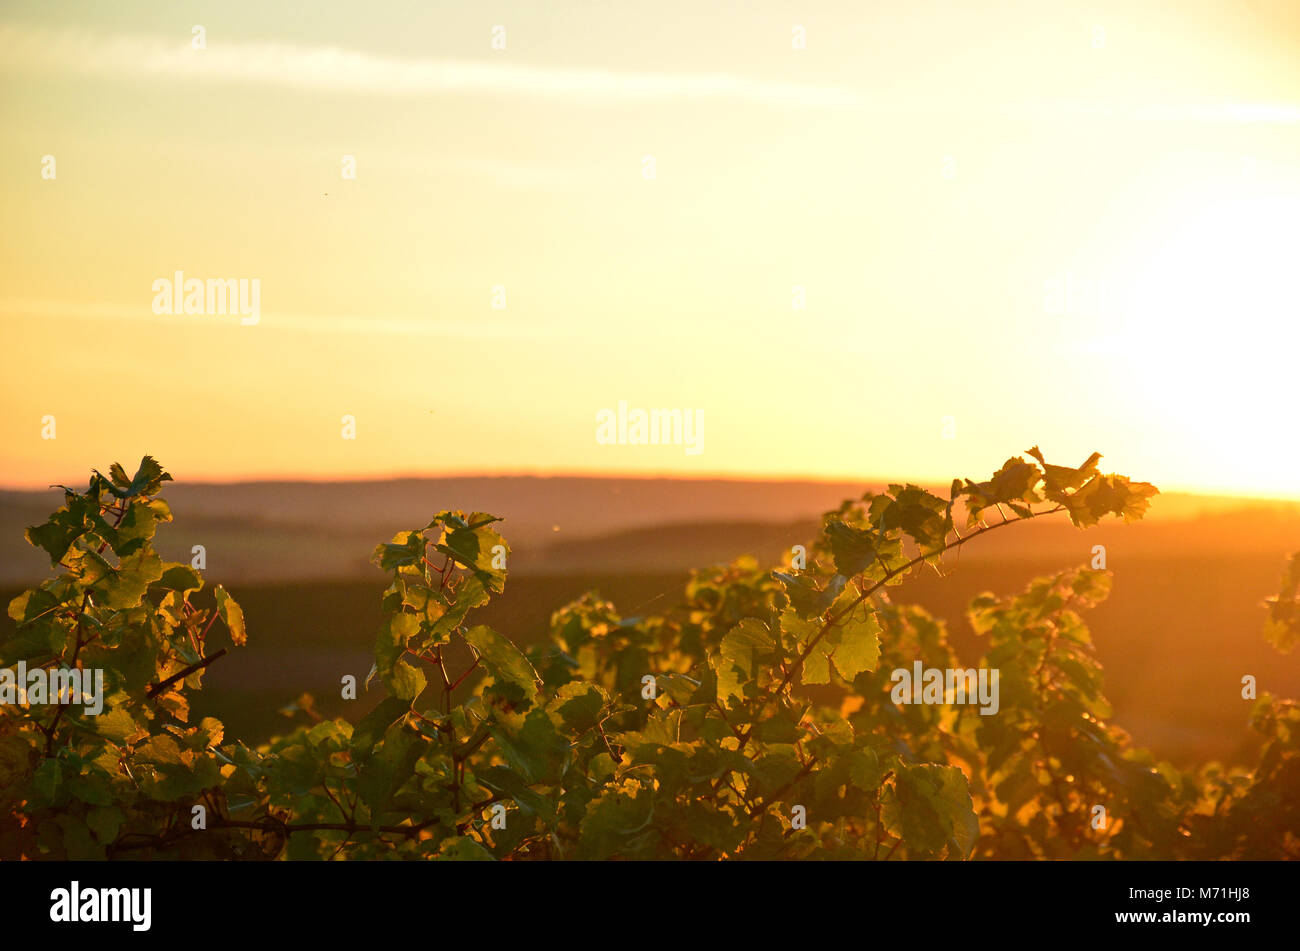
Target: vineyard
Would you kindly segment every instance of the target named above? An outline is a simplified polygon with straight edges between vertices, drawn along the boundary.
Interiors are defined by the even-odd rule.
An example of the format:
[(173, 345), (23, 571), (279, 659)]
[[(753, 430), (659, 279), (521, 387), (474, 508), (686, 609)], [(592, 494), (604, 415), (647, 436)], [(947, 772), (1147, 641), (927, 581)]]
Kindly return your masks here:
[[(189, 564), (164, 561), (153, 548), (154, 534), (172, 516), (162, 492), (171, 477), (149, 456), (132, 476), (118, 464), (81, 491), (64, 488), (64, 505), (25, 536), (48, 555), (55, 575), (8, 605), (15, 632), (0, 644), (0, 666), (28, 672), (0, 711), (0, 858), (9, 859), (1201, 859), (1300, 859), (1300, 706), (1262, 693), (1248, 719), (1264, 741), (1254, 769), (1207, 764), (1190, 771), (1157, 760), (1114, 725), (1084, 613), (1109, 593), (1110, 573), (1085, 565), (1037, 579), (1018, 594), (980, 595), (967, 614), (986, 647), (975, 668), (965, 668), (949, 643), (944, 621), (889, 594), (915, 572), (951, 572), (957, 550), (1034, 518), (1065, 519), (1082, 530), (1104, 519), (1140, 520), (1157, 488), (1100, 470), (1096, 453), (1078, 468), (1048, 464), (1036, 447), (1006, 462), (988, 481), (954, 480), (948, 499), (911, 484), (848, 501), (824, 516), (821, 534), (774, 570), (747, 558), (694, 572), (677, 605), (657, 615), (626, 617), (594, 594), (562, 606), (550, 616), (550, 643), (523, 651), (505, 634), (475, 621), (475, 611), (505, 594), (510, 550), (494, 515), (446, 511), (376, 547), (372, 561), (389, 576), (379, 631), (356, 633), (374, 645), (370, 677), (340, 687), (371, 702), (357, 720), (323, 718), (305, 693), (297, 702), (294, 728), (257, 747), (240, 743), (212, 716), (192, 722), (189, 702), (209, 667), (252, 637), (236, 599)], [(1295, 556), (1268, 606), (1263, 635), (1283, 653), (1300, 641), (1300, 557)], [(30, 688), (44, 678), (66, 687), (74, 670), (95, 696), (57, 697)]]

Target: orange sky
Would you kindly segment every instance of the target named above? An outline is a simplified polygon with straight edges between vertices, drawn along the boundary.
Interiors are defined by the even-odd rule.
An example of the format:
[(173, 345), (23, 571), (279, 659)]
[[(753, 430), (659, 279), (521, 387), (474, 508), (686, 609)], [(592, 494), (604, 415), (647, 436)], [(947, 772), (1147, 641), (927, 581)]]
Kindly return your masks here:
[[(13, 4), (0, 10), (0, 200), (5, 226), (0, 233), (0, 484), (44, 486), (152, 452), (180, 479), (515, 472), (795, 475), (835, 478), (980, 476), (1035, 443), (1066, 464), (1103, 451), (1105, 466), (1172, 489), (1300, 497), (1300, 448), (1293, 417), (1300, 316), (1300, 7), (1293, 3), (862, 3), (606, 6), (579, 2), (430, 11), (425, 3)], [(700, 447), (599, 443), (596, 414), (619, 405), (701, 413)], [(156, 280), (186, 277), (259, 281), (258, 322), (230, 313), (156, 314)]]

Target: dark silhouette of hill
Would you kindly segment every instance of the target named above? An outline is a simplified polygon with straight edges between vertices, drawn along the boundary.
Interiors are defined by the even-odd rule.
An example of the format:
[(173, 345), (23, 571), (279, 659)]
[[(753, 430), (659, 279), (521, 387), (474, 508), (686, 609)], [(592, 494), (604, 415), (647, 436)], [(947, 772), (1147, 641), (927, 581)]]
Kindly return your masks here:
[[(397, 531), (426, 524), (432, 513), (448, 508), (490, 512), (506, 518), (505, 534), (514, 549), (534, 564), (541, 564), (541, 553), (552, 541), (584, 538), (667, 523), (812, 519), (844, 498), (862, 493), (865, 487), (843, 483), (547, 477), (468, 477), (355, 482), (254, 482), (225, 485), (177, 483), (165, 489), (177, 523), (163, 531), (160, 549), (174, 558), (203, 543), (215, 572), (230, 580), (367, 577), (369, 551)], [(22, 538), (23, 527), (43, 521), (62, 500), (58, 490), (30, 491), (0, 491), (0, 583), (42, 577), (46, 565)]]
[[(503, 530), (513, 549), (512, 571), (534, 573), (604, 570), (683, 570), (750, 552), (768, 561), (783, 560), (792, 544), (807, 542), (815, 533), (821, 513), (876, 486), (831, 482), (640, 479), (580, 477), (467, 477), (358, 482), (259, 482), (224, 485), (179, 483), (166, 488), (177, 521), (161, 531), (159, 549), (168, 557), (188, 561), (194, 544), (205, 546), (210, 575), (228, 582), (372, 578), (368, 557), (374, 546), (400, 530), (425, 524), (432, 513), (445, 508), (488, 511), (506, 518)], [(1278, 554), (1300, 547), (1300, 505), (1169, 494), (1158, 497), (1147, 521), (1131, 526), (1108, 526), (1083, 534), (1060, 522), (1033, 523), (991, 536), (960, 557), (978, 559), (1041, 554), (1081, 561), (1095, 543), (1116, 547), (1116, 556), (1193, 551)], [(43, 521), (62, 500), (59, 491), (0, 491), (0, 584), (36, 580), (47, 573), (43, 556), (23, 540), (23, 528)]]

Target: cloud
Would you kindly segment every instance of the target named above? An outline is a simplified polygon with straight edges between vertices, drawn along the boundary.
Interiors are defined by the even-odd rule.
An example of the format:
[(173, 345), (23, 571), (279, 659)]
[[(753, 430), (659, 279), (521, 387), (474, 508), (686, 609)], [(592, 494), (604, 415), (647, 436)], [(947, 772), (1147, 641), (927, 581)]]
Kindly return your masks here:
[(755, 79), (723, 73), (662, 74), (451, 59), (400, 59), (334, 47), (306, 47), (288, 44), (233, 42), (209, 34), (206, 49), (192, 50), (189, 36), (170, 38), (141, 35), (97, 35), (77, 30), (44, 30), (4, 26), (0, 28), (0, 60), (8, 64), (111, 77), (154, 76), (212, 82), (241, 82), (394, 96), (467, 93), (548, 99), (584, 104), (726, 99), (776, 106), (834, 108), (858, 105), (857, 94), (838, 88)]
[(1294, 124), (1300, 121), (1300, 105), (1283, 102), (1190, 102), (1186, 103), (1147, 101), (1117, 102), (1102, 100), (1066, 99), (1045, 100), (1038, 99), (1009, 105), (1003, 110), (1008, 117), (1042, 121), (1065, 118), (1138, 122), (1240, 123)]
[(521, 324), (495, 318), (476, 321), (439, 319), (431, 317), (384, 315), (322, 315), (264, 312), (256, 326), (241, 327), (238, 315), (155, 315), (148, 303), (135, 305), (43, 298), (0, 298), (0, 318), (77, 319), (111, 322), (144, 322), (194, 328), (204, 326), (254, 333), (264, 329), (302, 332), (367, 336), (388, 335), (450, 339), (554, 339), (571, 333), (568, 329), (550, 324)]
[(590, 106), (636, 103), (745, 102), (779, 108), (847, 110), (908, 118), (967, 119), (976, 114), (1001, 119), (1295, 124), (1300, 121), (1300, 105), (1286, 102), (1145, 102), (1138, 96), (1113, 101), (1032, 98), (1000, 102), (997, 97), (963, 97), (958, 91), (918, 95), (896, 90), (887, 96), (840, 87), (775, 81), (727, 73), (647, 73), (576, 67), (526, 65), (509, 59), (467, 60), (436, 58), (398, 58), (337, 47), (237, 41), (209, 33), (205, 50), (192, 49), (190, 35), (96, 34), (84, 30), (31, 28), (0, 24), (0, 69), (17, 67), (99, 77), (131, 79), (164, 77), (172, 81), (235, 83), (388, 96), (482, 95)]

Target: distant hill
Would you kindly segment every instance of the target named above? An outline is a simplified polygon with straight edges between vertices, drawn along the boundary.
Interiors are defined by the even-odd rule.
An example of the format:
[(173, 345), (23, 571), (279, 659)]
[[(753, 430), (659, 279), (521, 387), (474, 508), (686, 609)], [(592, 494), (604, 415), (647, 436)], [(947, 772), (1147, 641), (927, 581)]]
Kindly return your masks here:
[[(180, 484), (167, 489), (177, 520), (160, 533), (159, 547), (167, 557), (188, 560), (192, 544), (206, 545), (209, 580), (230, 584), (249, 618), (250, 644), (213, 667), (199, 710), (261, 736), (279, 728), (275, 711), (305, 688), (316, 692), (328, 709), (340, 669), (363, 676), (369, 665), (384, 577), (367, 559), (375, 544), (445, 508), (485, 509), (507, 517), (503, 529), (513, 548), (506, 594), (487, 609), (482, 619), (525, 644), (542, 641), (552, 609), (595, 586), (627, 615), (667, 609), (680, 597), (687, 570), (750, 553), (771, 565), (786, 559), (791, 545), (812, 540), (822, 512), (868, 487), (838, 483), (512, 477), (333, 483)], [(1243, 673), (1259, 675), (1261, 688), (1286, 696), (1300, 695), (1300, 655), (1279, 656), (1260, 636), (1263, 597), (1276, 592), (1286, 555), (1300, 548), (1300, 505), (1169, 494), (1156, 497), (1149, 518), (1129, 526), (1107, 523), (1082, 533), (1056, 517), (988, 534), (951, 561), (944, 580), (927, 571), (908, 581), (893, 596), (925, 605), (947, 619), (960, 655), (973, 663), (986, 646), (964, 619), (968, 600), (982, 589), (1009, 595), (1040, 574), (1090, 562), (1094, 545), (1103, 545), (1115, 576), (1113, 597), (1089, 615), (1118, 720), (1137, 740), (1181, 761), (1249, 760), (1248, 703), (1239, 696)], [(61, 501), (60, 493), (4, 491), (0, 501), (0, 601), (18, 594), (17, 585), (46, 576), (48, 563), (21, 537), (24, 526), (39, 522)]]
[[(815, 533), (821, 513), (876, 486), (832, 482), (553, 477), (468, 477), (350, 482), (258, 482), (231, 484), (175, 484), (166, 489), (177, 521), (161, 532), (159, 549), (170, 558), (189, 560), (192, 545), (205, 545), (210, 577), (228, 582), (366, 578), (376, 577), (368, 561), (373, 546), (399, 530), (425, 524), (432, 513), (445, 508), (488, 511), (506, 518), (503, 530), (513, 549), (512, 571), (531, 574), (600, 571), (679, 570), (725, 560), (747, 551), (772, 562)], [(1032, 524), (984, 539), (961, 557), (968, 559), (1057, 555), (1072, 563), (1086, 560), (1092, 544), (1114, 546), (1116, 556), (1195, 551), (1283, 554), (1300, 547), (1300, 504), (1256, 502), (1218, 497), (1170, 494), (1157, 497), (1148, 521), (1132, 526), (1107, 526), (1082, 535), (1061, 522)], [(41, 521), (62, 501), (59, 490), (0, 491), (0, 583), (18, 583), (44, 577), (48, 564), (23, 538), (23, 528)]]

